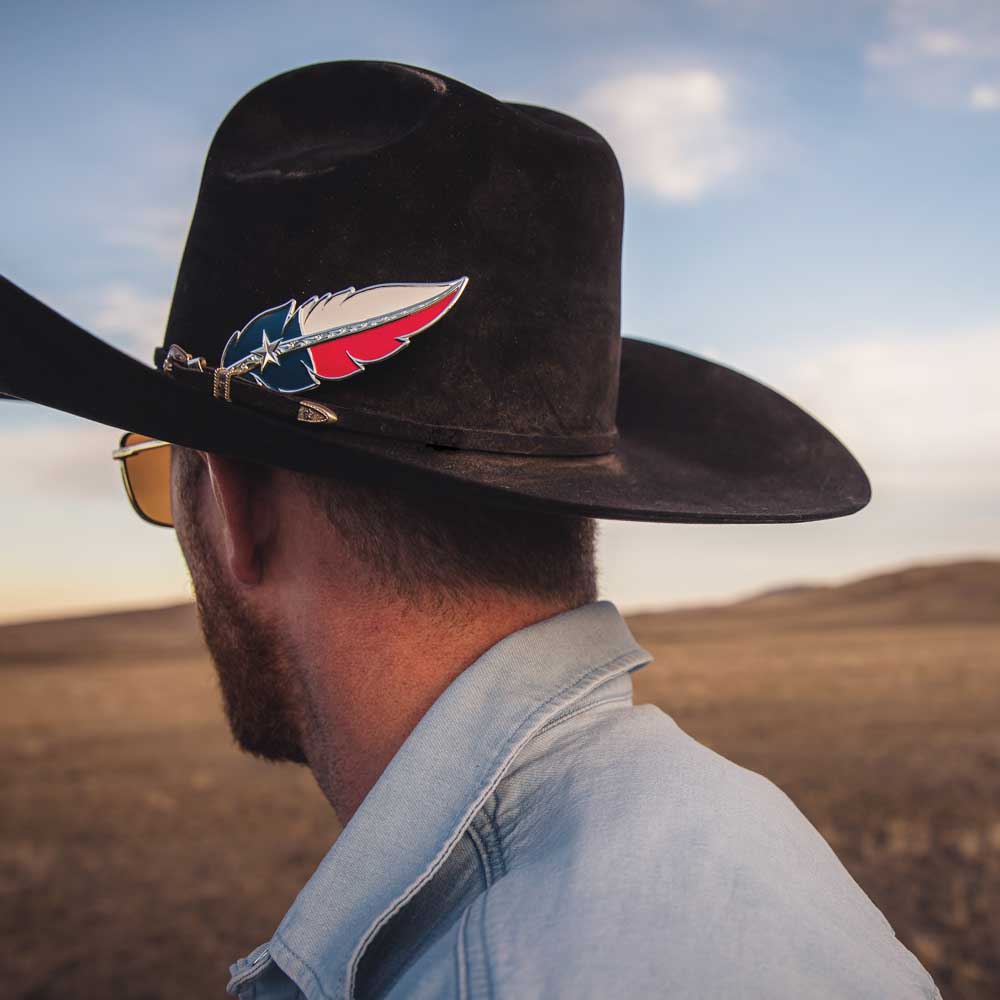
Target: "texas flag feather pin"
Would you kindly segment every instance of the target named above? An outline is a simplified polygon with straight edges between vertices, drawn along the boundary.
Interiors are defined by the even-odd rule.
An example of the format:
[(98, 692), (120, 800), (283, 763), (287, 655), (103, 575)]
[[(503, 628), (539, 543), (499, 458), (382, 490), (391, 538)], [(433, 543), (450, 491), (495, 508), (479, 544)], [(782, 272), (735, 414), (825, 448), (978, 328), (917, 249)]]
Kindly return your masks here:
[(297, 306), (295, 299), (261, 312), (231, 336), (222, 353), (221, 367), (229, 378), (246, 374), (263, 386), (282, 393), (297, 393), (313, 388), (323, 380), (341, 380), (365, 371), (365, 365), (391, 357), (409, 344), (411, 338), (441, 319), (456, 303), (469, 281), (466, 276), (446, 283), (403, 283), (376, 285), (357, 290), (353, 287), (311, 298)]

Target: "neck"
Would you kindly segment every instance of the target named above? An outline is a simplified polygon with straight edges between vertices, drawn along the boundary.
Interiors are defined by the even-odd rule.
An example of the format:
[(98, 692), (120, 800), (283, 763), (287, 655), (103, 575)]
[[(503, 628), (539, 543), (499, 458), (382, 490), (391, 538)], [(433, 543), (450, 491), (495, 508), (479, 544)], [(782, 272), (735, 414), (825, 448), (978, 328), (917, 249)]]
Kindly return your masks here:
[(322, 791), (345, 826), (415, 726), (453, 680), (491, 646), (510, 633), (567, 609), (567, 605), (492, 595), (470, 608), (430, 612), (399, 601), (363, 601), (349, 607), (339, 601), (336, 621), (328, 620), (329, 603), (302, 616), (295, 652), (301, 687), (299, 726), (303, 751)]

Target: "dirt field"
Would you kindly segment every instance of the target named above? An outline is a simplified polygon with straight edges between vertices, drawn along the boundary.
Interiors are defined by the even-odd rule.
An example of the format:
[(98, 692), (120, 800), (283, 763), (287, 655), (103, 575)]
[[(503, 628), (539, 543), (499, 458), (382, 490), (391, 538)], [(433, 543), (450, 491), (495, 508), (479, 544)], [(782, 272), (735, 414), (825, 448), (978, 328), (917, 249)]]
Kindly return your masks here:
[[(222, 997), (229, 962), (266, 939), (337, 833), (337, 822), (304, 770), (252, 761), (233, 749), (190, 608), (0, 628), (0, 762), (4, 807), (0, 818), (1, 980), (6, 996), (24, 998), (141, 998)], [(635, 616), (629, 624), (657, 661), (635, 675), (638, 700), (655, 701), (698, 739), (780, 784), (831, 842), (846, 865), (935, 977), (946, 998), (1000, 997), (1000, 563), (971, 563), (891, 574), (837, 589), (796, 589), (724, 608)]]

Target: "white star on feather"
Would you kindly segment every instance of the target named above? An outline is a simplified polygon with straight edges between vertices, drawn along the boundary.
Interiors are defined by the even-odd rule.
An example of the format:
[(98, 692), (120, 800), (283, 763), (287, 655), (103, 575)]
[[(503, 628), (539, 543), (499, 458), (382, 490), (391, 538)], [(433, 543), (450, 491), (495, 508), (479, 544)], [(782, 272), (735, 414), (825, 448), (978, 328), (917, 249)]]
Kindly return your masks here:
[(274, 349), (280, 341), (280, 336), (277, 340), (271, 341), (268, 337), (264, 331), (262, 346), (251, 352), (262, 359), (261, 367), (261, 371), (265, 370), (268, 364), (272, 363), (280, 366), (281, 362)]

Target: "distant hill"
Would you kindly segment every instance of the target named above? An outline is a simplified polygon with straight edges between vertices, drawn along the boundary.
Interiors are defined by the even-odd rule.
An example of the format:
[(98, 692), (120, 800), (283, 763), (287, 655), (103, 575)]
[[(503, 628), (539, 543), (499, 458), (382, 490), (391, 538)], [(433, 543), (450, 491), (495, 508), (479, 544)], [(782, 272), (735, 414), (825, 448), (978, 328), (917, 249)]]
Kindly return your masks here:
[[(795, 585), (779, 588), (730, 604), (699, 608), (648, 612), (627, 616), (640, 642), (748, 630), (787, 630), (946, 623), (993, 624), (1000, 622), (1000, 561), (981, 560), (912, 567), (872, 576), (838, 586)], [(169, 658), (204, 654), (204, 647), (193, 604), (0, 626), (0, 666), (15, 663), (55, 664), (77, 660), (140, 664)]]
[(920, 565), (867, 577), (837, 586), (796, 585), (773, 590), (727, 605), (636, 614), (629, 619), (636, 633), (651, 638), (689, 636), (697, 632), (730, 632), (751, 629), (786, 630), (932, 624), (1000, 624), (1000, 560), (979, 560), (930, 565)]
[(779, 600), (806, 606), (891, 600), (894, 604), (902, 600), (911, 610), (918, 606), (921, 611), (943, 611), (950, 615), (963, 608), (996, 613), (1000, 605), (1000, 561), (977, 560), (928, 565), (919, 565), (879, 574), (838, 586), (799, 585), (769, 590), (739, 602), (735, 606), (755, 606)]
[(155, 609), (118, 612), (0, 626), (0, 666), (13, 663), (59, 664), (71, 661), (141, 663), (163, 659), (203, 654), (205, 650), (193, 603)]

